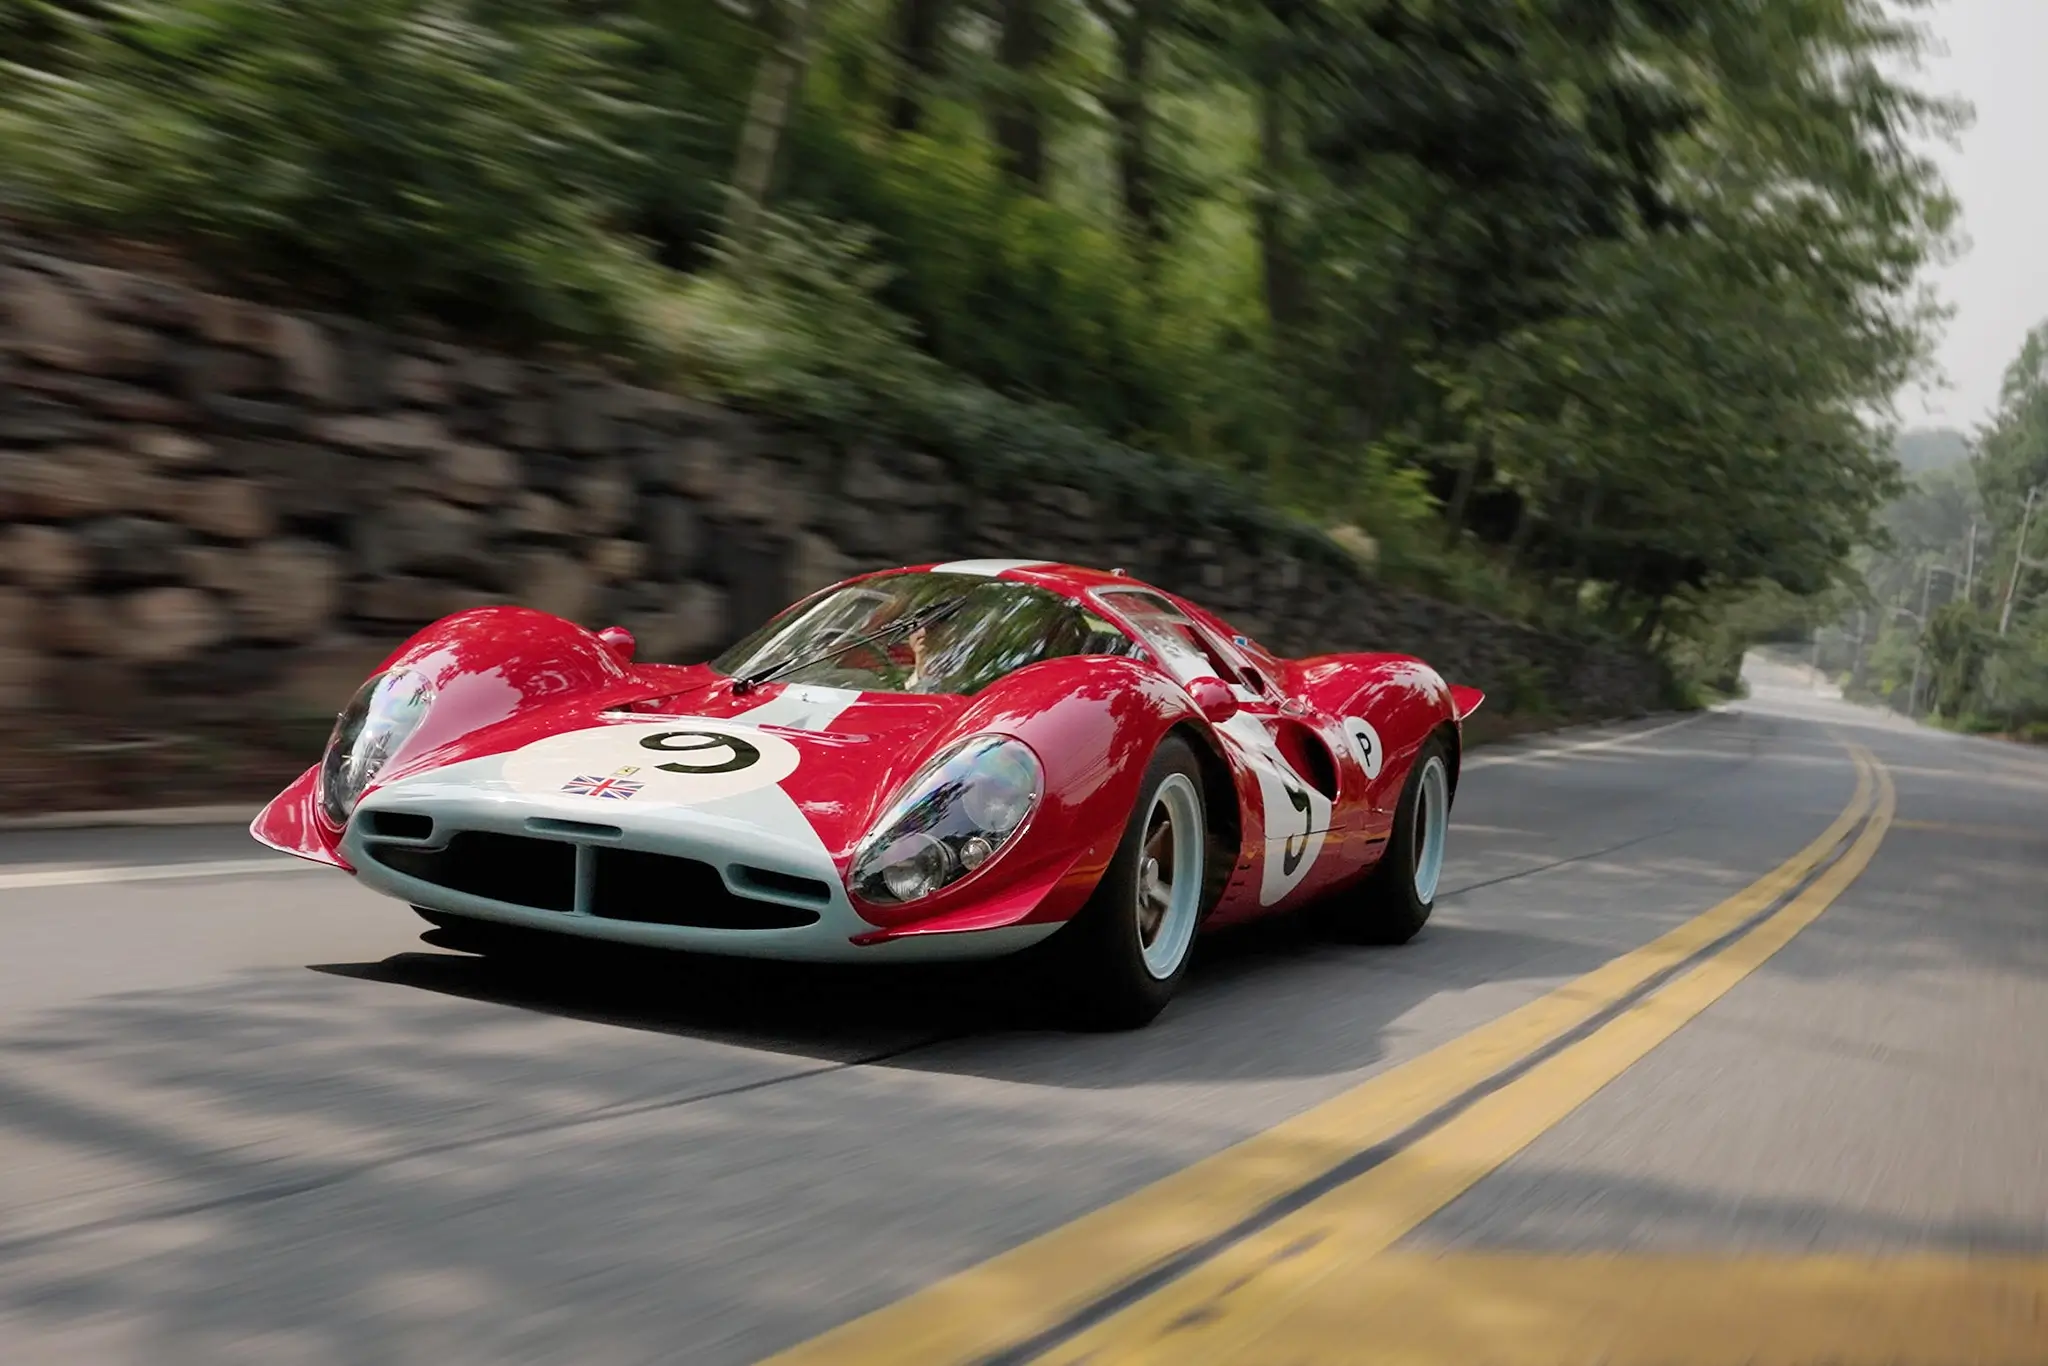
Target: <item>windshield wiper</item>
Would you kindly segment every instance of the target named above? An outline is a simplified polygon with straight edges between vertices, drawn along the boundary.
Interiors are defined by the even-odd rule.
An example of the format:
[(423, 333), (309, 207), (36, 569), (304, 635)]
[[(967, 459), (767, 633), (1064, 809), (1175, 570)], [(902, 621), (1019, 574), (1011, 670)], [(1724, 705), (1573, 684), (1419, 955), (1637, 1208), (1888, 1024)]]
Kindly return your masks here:
[(965, 602), (965, 594), (936, 602), (908, 613), (867, 635), (843, 641), (827, 649), (789, 660), (775, 666), (741, 675), (734, 680), (731, 691), (736, 695), (742, 694), (786, 674), (834, 659), (850, 650), (930, 625), (956, 612)]

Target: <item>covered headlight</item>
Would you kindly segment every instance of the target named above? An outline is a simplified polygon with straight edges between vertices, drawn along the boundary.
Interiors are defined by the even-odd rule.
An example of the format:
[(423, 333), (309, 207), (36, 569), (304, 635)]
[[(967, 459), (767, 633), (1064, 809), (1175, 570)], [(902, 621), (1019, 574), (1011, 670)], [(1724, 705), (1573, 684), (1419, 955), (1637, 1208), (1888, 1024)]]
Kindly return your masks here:
[(1018, 739), (985, 734), (968, 739), (925, 767), (897, 798), (856, 852), (849, 879), (853, 894), (872, 904), (899, 904), (925, 898), (983, 865), (1020, 829), (1042, 795), (1043, 773), (1035, 754)]
[(337, 826), (345, 825), (357, 802), (378, 773), (418, 727), (435, 697), (433, 684), (422, 674), (406, 670), (396, 670), (378, 675), (365, 683), (339, 716), (322, 761), (318, 786), (321, 811)]

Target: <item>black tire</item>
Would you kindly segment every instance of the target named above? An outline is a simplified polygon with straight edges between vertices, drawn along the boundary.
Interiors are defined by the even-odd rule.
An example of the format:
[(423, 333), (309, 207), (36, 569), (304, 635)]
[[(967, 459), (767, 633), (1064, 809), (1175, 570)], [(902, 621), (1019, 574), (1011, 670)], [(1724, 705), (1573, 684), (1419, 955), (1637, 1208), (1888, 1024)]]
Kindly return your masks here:
[(1428, 796), (1432, 765), (1441, 784), (1441, 806), (1436, 818), (1447, 825), (1450, 802), (1448, 745), (1435, 735), (1419, 750), (1401, 792), (1388, 844), (1381, 860), (1363, 882), (1338, 894), (1321, 908), (1321, 925), (1332, 936), (1351, 943), (1396, 946), (1410, 942), (1429, 920), (1438, 891), (1434, 876), (1426, 888), (1418, 888), (1418, 864), (1426, 848), (1432, 803)]
[[(1201, 768), (1188, 742), (1172, 735), (1163, 742), (1148, 765), (1125, 830), (1107, 870), (1084, 908), (1046, 944), (1035, 975), (1061, 1020), (1072, 1027), (1103, 1031), (1136, 1029), (1150, 1023), (1171, 1001), (1192, 961), (1194, 932), (1210, 907), (1206, 818)], [(1192, 924), (1186, 924), (1185, 902), (1172, 900), (1180, 875), (1169, 879), (1168, 901), (1149, 942), (1160, 950), (1154, 960), (1175, 959), (1164, 973), (1147, 966), (1148, 939), (1141, 925), (1140, 893), (1158, 890), (1157, 863), (1147, 853), (1147, 832), (1158, 835), (1154, 818), (1163, 801), (1169, 807), (1167, 849), (1189, 840), (1201, 859), (1194, 879)], [(1185, 926), (1185, 942), (1174, 956), (1159, 937), (1171, 933), (1175, 942)], [(1192, 792), (1193, 830), (1184, 829), (1188, 807), (1183, 797)], [(1154, 861), (1154, 876), (1147, 882), (1147, 861)]]

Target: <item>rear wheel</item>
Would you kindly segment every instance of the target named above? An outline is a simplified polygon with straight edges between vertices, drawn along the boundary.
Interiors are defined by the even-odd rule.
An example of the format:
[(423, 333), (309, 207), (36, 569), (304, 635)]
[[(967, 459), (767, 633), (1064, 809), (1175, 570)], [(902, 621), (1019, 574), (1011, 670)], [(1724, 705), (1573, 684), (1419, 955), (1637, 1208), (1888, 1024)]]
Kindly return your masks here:
[(1207, 839), (1200, 766), (1190, 746), (1178, 737), (1169, 737), (1153, 755), (1119, 846), (1093, 895), (1076, 917), (1049, 942), (1044, 981), (1069, 1021), (1086, 1029), (1135, 1029), (1148, 1023), (1166, 1007), (1187, 971), (1197, 930), (1206, 907)]
[(1323, 923), (1334, 936), (1356, 943), (1392, 945), (1406, 944), (1427, 923), (1439, 890), (1446, 849), (1451, 799), (1447, 746), (1435, 736), (1422, 747), (1403, 787), (1388, 845), (1379, 863), (1360, 886), (1345, 892), (1323, 908)]

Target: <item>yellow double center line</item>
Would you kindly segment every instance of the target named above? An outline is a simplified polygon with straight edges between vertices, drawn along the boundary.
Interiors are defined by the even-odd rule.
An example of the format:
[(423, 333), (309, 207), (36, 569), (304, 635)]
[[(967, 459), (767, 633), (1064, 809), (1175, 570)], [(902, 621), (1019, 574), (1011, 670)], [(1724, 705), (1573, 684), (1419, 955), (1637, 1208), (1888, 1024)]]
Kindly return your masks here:
[(1857, 785), (1848, 807), (1811, 844), (1748, 888), (1650, 943), (1478, 1029), (1107, 1207), (773, 1358), (763, 1366), (983, 1366), (1238, 1362), (1255, 1359), (1254, 1346), (1311, 1302), (1334, 1271), (1381, 1253), (1552, 1126), (1733, 987), (1822, 913), (1868, 865), (1896, 812), (1894, 785), (1866, 749), (1851, 746)]

